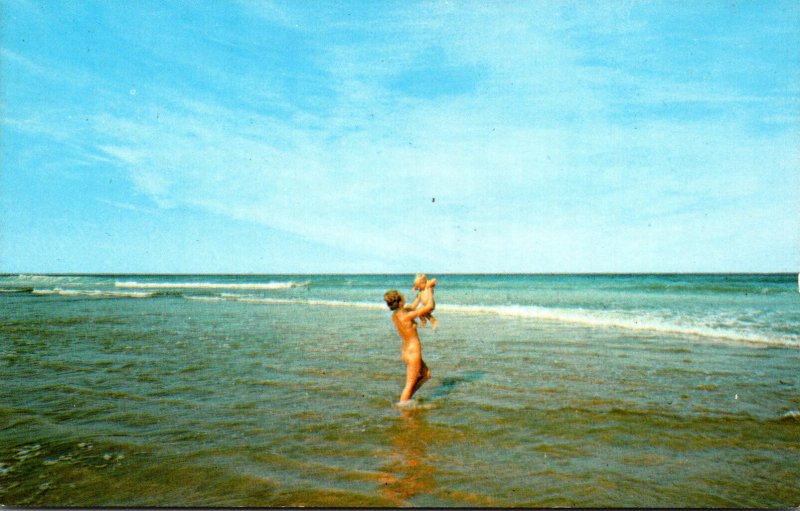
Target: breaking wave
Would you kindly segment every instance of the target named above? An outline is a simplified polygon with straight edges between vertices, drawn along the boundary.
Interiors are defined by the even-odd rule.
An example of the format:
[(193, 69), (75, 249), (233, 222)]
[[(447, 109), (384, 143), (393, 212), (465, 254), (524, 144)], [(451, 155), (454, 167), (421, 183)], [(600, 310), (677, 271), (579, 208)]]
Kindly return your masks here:
[(589, 326), (618, 328), (631, 330), (648, 331), (669, 334), (689, 335), (756, 343), (800, 347), (800, 336), (792, 335), (782, 336), (730, 328), (724, 328), (680, 322), (679, 320), (669, 320), (625, 313), (579, 309), (567, 309), (513, 305), (507, 306), (453, 305), (440, 306), (436, 309), (462, 313), (489, 313), (504, 316), (549, 320), (581, 324)]
[(298, 287), (305, 287), (311, 285), (310, 281), (301, 283), (289, 282), (247, 283), (197, 282), (148, 282), (126, 281), (117, 281), (113, 285), (118, 288), (160, 289), (219, 289), (242, 290), (264, 290), (287, 289)]
[(100, 298), (148, 298), (161, 295), (163, 293), (155, 292), (120, 292), (100, 290), (70, 289), (54, 288), (52, 289), (32, 289), (31, 293), (35, 295), (48, 295), (71, 296), (78, 296)]
[[(676, 335), (685, 335), (761, 344), (800, 347), (800, 336), (771, 334), (738, 329), (692, 324), (688, 318), (684, 324), (677, 319), (667, 320), (629, 313), (578, 309), (564, 309), (533, 306), (512, 305), (508, 306), (460, 305), (439, 305), (437, 311), (461, 314), (492, 314), (502, 316), (554, 321), (603, 328), (616, 328)], [(388, 311), (384, 303), (314, 299), (281, 299), (222, 293), (220, 296), (187, 296), (188, 299), (210, 301), (233, 301), (245, 303), (309, 305), (313, 306), (352, 307)]]
[(0, 293), (6, 293), (10, 294), (21, 293), (31, 293), (35, 290), (31, 287), (15, 287), (13, 288), (0, 288)]
[(349, 307), (373, 309), (387, 310), (385, 305), (381, 303), (369, 302), (360, 302), (333, 300), (313, 299), (290, 299), (266, 298), (242, 295), (222, 293), (220, 296), (186, 296), (189, 300), (208, 301), (233, 301), (245, 303), (264, 304), (310, 305), (315, 306)]

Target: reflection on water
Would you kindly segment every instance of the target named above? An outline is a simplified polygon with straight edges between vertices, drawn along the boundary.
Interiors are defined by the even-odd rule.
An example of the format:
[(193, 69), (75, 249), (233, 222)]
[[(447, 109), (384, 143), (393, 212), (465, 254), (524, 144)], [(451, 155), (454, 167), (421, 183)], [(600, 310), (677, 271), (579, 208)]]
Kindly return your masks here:
[(383, 467), (381, 480), (381, 496), (398, 503), (398, 505), (407, 504), (406, 500), (421, 494), (431, 494), (436, 488), (435, 476), (436, 472), (435, 464), (428, 453), (428, 446), (434, 441), (435, 429), (428, 424), (425, 417), (426, 409), (399, 409), (400, 416), (388, 432), (390, 444), (390, 452), (387, 464)]

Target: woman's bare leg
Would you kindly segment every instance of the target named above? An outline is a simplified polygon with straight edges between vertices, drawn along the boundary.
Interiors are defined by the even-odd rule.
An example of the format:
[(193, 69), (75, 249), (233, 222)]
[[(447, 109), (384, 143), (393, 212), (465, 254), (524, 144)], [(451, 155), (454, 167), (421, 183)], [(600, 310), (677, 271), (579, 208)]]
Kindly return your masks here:
[(412, 391), (412, 395), (430, 378), (431, 372), (423, 360), (421, 360), (421, 366), (416, 383), (414, 385)]
[(407, 372), (406, 383), (400, 397), (400, 404), (410, 399), (416, 389), (415, 386), (419, 378), (423, 363), (420, 356), (417, 358), (412, 358), (407, 364)]

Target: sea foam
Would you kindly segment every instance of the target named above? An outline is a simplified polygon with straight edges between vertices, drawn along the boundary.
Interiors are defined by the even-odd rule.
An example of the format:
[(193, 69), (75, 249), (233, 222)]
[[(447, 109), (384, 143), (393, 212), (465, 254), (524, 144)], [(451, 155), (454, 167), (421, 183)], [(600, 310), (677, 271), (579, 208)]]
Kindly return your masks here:
[(785, 336), (765, 334), (731, 328), (723, 328), (694, 324), (688, 318), (682, 322), (678, 319), (668, 320), (629, 313), (578, 309), (568, 309), (518, 305), (500, 306), (458, 305), (439, 306), (437, 310), (465, 313), (485, 313), (516, 317), (548, 320), (573, 323), (599, 327), (606, 327), (671, 334), (688, 335), (765, 344), (800, 347), (800, 336)]
[(72, 296), (82, 296), (98, 298), (149, 298), (160, 294), (156, 292), (126, 292), (116, 291), (94, 290), (70, 289), (54, 288), (52, 289), (33, 289), (31, 294), (38, 295), (49, 295)]
[(267, 298), (248, 295), (221, 293), (220, 296), (214, 297), (190, 296), (185, 297), (191, 300), (206, 301), (232, 301), (255, 304), (274, 304), (297, 305), (303, 305), (356, 308), (377, 309), (383, 310), (387, 307), (381, 303), (367, 302), (358, 302), (334, 300), (310, 299), (291, 299)]
[(176, 289), (220, 289), (243, 290), (263, 290), (286, 289), (308, 286), (310, 282), (299, 283), (291, 282), (248, 283), (192, 282), (147, 282), (125, 281), (118, 281), (113, 284), (119, 288), (165, 289), (169, 288)]
[[(733, 328), (727, 328), (697, 324), (697, 321), (689, 318), (665, 320), (631, 312), (618, 312), (583, 309), (569, 309), (534, 306), (512, 305), (448, 305), (438, 305), (436, 311), (466, 314), (491, 314), (500, 316), (524, 318), (570, 323), (601, 328), (615, 328), (676, 335), (686, 335), (766, 345), (800, 347), (800, 336), (761, 333)], [(287, 304), (338, 307), (349, 307), (378, 310), (388, 310), (383, 302), (369, 302), (311, 299), (267, 298), (250, 295), (223, 294), (219, 297), (186, 297), (195, 300), (230, 301), (258, 304)]]

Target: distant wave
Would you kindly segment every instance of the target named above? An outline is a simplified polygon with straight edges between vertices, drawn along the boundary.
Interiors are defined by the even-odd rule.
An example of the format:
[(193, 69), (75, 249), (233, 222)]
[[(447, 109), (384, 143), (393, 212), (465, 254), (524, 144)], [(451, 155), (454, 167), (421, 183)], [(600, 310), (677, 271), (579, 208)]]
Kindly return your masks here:
[(276, 304), (311, 305), (320, 306), (349, 307), (373, 309), (388, 310), (384, 304), (371, 302), (356, 302), (333, 300), (307, 299), (292, 299), (264, 298), (245, 295), (229, 294), (223, 293), (219, 296), (186, 296), (189, 300), (208, 301), (233, 301), (247, 303)]
[(98, 298), (148, 298), (161, 295), (161, 293), (155, 292), (125, 292), (98, 290), (90, 290), (54, 288), (52, 289), (33, 289), (31, 294), (38, 295), (49, 295), (72, 296), (82, 296)]
[(466, 313), (490, 313), (499, 315), (567, 322), (592, 326), (617, 328), (673, 334), (689, 335), (757, 343), (800, 347), (800, 336), (785, 336), (765, 334), (728, 328), (721, 328), (680, 323), (645, 317), (581, 309), (564, 309), (533, 306), (492, 306), (449, 305), (437, 307), (438, 310)]
[(163, 289), (167, 288), (178, 289), (220, 289), (243, 290), (270, 290), (309, 286), (310, 282), (299, 283), (291, 282), (248, 283), (225, 283), (203, 282), (154, 282), (118, 281), (114, 283), (115, 287), (122, 288)]
[(734, 294), (769, 294), (793, 292), (794, 288), (791, 285), (784, 288), (778, 287), (770, 287), (756, 286), (750, 283), (734, 284), (712, 284), (674, 283), (651, 283), (646, 284), (623, 286), (601, 286), (600, 289), (605, 289), (613, 291), (671, 293), (676, 293), (680, 294), (687, 293), (707, 294), (711, 293)]
[[(530, 306), (439, 305), (437, 311), (467, 314), (493, 314), (503, 316), (538, 319), (579, 324), (604, 328), (614, 328), (670, 334), (687, 335), (761, 344), (786, 346), (800, 348), (800, 336), (786, 336), (733, 329), (687, 324), (621, 313), (613, 313), (580, 309), (564, 309)], [(246, 303), (279, 304), (287, 304), (362, 308), (378, 310), (388, 310), (383, 302), (354, 302), (334, 300), (264, 298), (245, 295), (224, 294), (213, 297), (185, 297), (193, 300), (214, 301), (234, 301)]]
[(6, 293), (10, 294), (17, 293), (32, 293), (34, 289), (31, 287), (15, 287), (13, 288), (0, 288), (0, 293)]
[(796, 422), (794, 421), (800, 422), (800, 411), (792, 410), (785, 413), (776, 420), (783, 422)]
[(16, 280), (19, 285), (24, 286), (64, 285), (65, 284), (77, 284), (86, 280), (86, 277), (74, 275), (48, 275), (26, 274), (17, 274), (19, 275), (6, 277), (12, 280)]
[[(800, 334), (764, 331), (753, 325), (715, 324), (712, 317), (709, 325), (703, 323), (708, 318), (685, 317), (663, 318), (635, 312), (561, 308), (526, 305), (458, 305), (444, 304), (438, 306), (437, 311), (459, 314), (485, 314), (571, 323), (600, 328), (615, 328), (675, 335), (692, 336), (764, 345), (772, 345), (800, 348)], [(1, 293), (31, 293), (35, 295), (54, 295), (93, 298), (143, 298), (175, 296), (193, 300), (214, 301), (231, 301), (256, 304), (291, 304), (333, 307), (349, 307), (388, 311), (383, 301), (351, 301), (323, 299), (272, 298), (237, 292), (244, 290), (277, 290), (309, 285), (311, 283), (279, 282), (257, 283), (191, 282), (155, 282), (119, 281), (114, 283), (116, 288), (134, 288), (127, 291), (116, 291), (101, 289), (78, 289), (67, 287), (9, 287), (0, 289)], [(206, 290), (198, 296), (197, 292), (183, 293), (185, 289)], [(233, 292), (216, 294), (207, 290), (227, 290)]]

